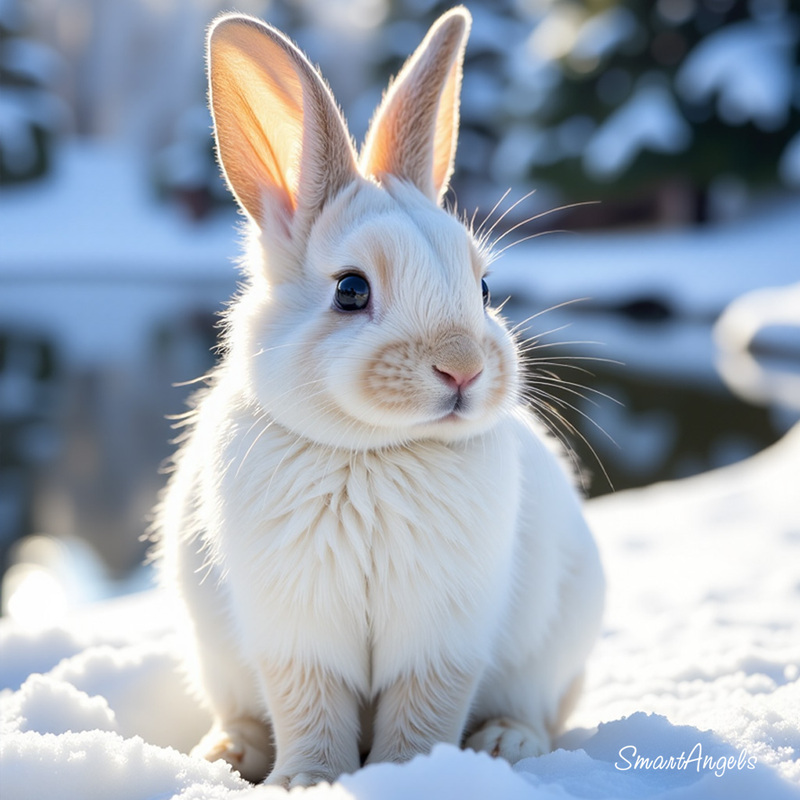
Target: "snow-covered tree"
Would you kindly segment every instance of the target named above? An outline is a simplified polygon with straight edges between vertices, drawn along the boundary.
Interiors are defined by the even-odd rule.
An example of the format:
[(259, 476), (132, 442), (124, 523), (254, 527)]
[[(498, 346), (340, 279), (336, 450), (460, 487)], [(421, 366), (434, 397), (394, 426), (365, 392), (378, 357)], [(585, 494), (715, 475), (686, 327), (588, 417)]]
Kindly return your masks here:
[(46, 171), (49, 161), (49, 151), (51, 140), (63, 123), (66, 115), (66, 108), (53, 91), (59, 68), (59, 59), (51, 49), (27, 35), (27, 21), (21, 0), (0, 0), (0, 184), (15, 183), (40, 176)]
[(527, 44), (526, 57), (531, 75), (549, 74), (552, 84), (545, 100), (531, 116), (522, 112), (503, 135), (506, 148), (515, 155), (510, 170), (558, 185), (566, 199), (673, 197), (694, 207), (676, 210), (686, 218), (704, 219), (707, 199), (716, 204), (764, 186), (800, 186), (800, 16), (796, 7), (780, 0), (618, 0), (554, 0)]

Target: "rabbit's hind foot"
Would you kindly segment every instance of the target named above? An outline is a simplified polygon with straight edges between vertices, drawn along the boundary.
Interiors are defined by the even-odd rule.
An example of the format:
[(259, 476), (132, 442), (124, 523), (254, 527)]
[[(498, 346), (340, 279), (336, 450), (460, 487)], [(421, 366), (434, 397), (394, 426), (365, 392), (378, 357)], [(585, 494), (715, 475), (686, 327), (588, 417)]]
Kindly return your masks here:
[(506, 717), (498, 717), (487, 721), (481, 725), (467, 739), (465, 747), (472, 750), (486, 752), (495, 757), (500, 757), (513, 764), (524, 758), (542, 755), (550, 751), (551, 745), (549, 736), (543, 732), (538, 732), (528, 725)]
[(203, 758), (209, 761), (224, 760), (244, 778), (254, 783), (260, 783), (272, 768), (274, 761), (274, 747), (272, 741), (272, 733), (269, 724), (251, 717), (241, 717), (221, 723), (216, 723), (192, 751), (192, 756)]

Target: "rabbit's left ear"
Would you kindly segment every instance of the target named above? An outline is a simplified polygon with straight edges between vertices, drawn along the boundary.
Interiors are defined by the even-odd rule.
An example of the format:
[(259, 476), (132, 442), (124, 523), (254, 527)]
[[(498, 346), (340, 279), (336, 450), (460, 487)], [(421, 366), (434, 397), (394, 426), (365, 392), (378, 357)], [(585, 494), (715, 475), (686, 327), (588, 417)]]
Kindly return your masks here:
[(301, 244), (324, 204), (357, 177), (356, 156), (343, 119), (325, 82), (300, 51), (278, 30), (246, 15), (230, 14), (217, 19), (210, 29), (208, 40), (210, 101), (220, 161), (232, 191), (242, 207), (261, 229), (265, 226)]
[(440, 17), (390, 86), (370, 126), (360, 160), (361, 173), (380, 180), (383, 175), (392, 175), (412, 183), (438, 205), (447, 190), (453, 169), (458, 135), (460, 95), (464, 52), (472, 18), (465, 7), (455, 7)]

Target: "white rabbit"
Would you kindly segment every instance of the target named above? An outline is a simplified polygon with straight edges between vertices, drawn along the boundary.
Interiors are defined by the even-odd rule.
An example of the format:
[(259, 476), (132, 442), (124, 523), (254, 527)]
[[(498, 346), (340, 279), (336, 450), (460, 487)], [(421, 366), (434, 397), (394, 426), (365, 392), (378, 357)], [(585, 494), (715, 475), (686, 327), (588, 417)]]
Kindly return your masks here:
[(252, 18), (232, 14), (216, 20), (209, 34), (210, 95), (220, 161), (232, 191), (249, 219), (244, 285), (226, 315), (224, 358), (201, 393), (159, 513), (161, 576), (185, 612), (189, 665), (215, 725), (194, 751), (208, 759), (225, 758), (247, 778), (288, 787), (332, 780), (366, 762), (404, 761), (440, 742), (460, 743), (513, 761), (547, 751), (577, 695), (584, 664), (599, 629), (604, 590), (601, 566), (570, 476), (540, 424), (520, 402), (519, 349), (500, 316), (489, 306), (485, 275), (488, 256), (463, 224), (439, 206), (452, 172), (458, 125), (462, 59), (471, 17), (458, 7), (441, 17), (385, 94), (359, 159), (329, 89), (301, 52), (282, 33)]

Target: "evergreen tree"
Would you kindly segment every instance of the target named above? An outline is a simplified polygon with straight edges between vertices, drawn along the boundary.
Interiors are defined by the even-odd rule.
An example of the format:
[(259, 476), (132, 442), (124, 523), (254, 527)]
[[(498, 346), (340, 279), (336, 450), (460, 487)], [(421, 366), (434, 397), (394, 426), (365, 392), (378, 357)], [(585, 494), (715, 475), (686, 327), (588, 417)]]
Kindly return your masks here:
[(521, 121), (528, 126), (527, 148), (519, 147), (517, 164), (536, 181), (550, 181), (561, 189), (566, 200), (633, 198), (670, 194), (694, 202), (686, 217), (704, 219), (709, 191), (743, 192), (762, 187), (800, 185), (800, 15), (781, 0), (659, 0), (655, 3), (638, 0), (556, 0), (532, 37), (530, 51), (541, 70), (558, 67), (558, 77), (543, 106), (532, 117)]
[(48, 167), (51, 142), (66, 113), (63, 104), (51, 90), (58, 67), (58, 58), (52, 50), (25, 35), (25, 17), (21, 0), (0, 0), (0, 184), (8, 184), (32, 179), (44, 174)]

